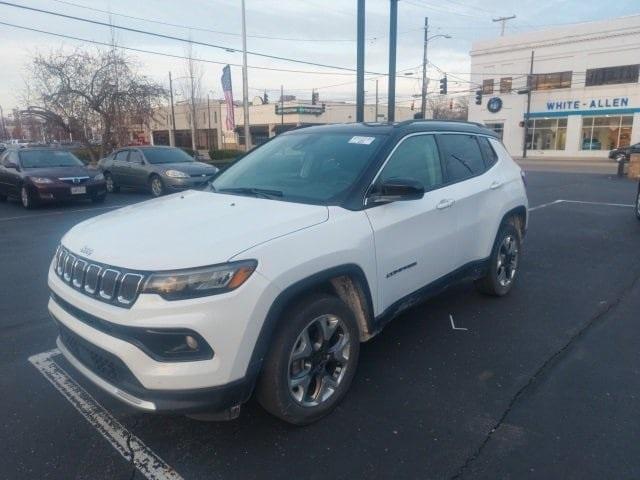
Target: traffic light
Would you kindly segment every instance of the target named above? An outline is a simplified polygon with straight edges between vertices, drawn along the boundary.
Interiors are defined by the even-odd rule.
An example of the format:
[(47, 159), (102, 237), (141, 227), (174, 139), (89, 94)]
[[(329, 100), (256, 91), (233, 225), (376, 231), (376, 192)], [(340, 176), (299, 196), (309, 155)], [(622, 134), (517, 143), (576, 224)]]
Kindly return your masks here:
[(312, 93), (312, 105), (317, 105), (319, 100), (319, 93), (314, 91)]
[(440, 79), (440, 94), (447, 94), (447, 79), (446, 74), (444, 77)]
[(477, 90), (475, 93), (475, 104), (477, 105), (481, 105), (482, 103), (482, 90)]

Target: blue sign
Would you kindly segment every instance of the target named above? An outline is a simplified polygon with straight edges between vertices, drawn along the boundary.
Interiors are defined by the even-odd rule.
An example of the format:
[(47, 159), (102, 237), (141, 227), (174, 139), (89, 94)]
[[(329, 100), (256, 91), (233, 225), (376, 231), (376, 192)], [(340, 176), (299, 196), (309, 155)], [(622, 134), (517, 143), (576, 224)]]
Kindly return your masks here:
[(500, 111), (503, 103), (500, 97), (493, 97), (488, 101), (487, 106), (488, 111), (492, 113), (496, 113)]
[(623, 108), (629, 105), (629, 97), (612, 97), (614, 98), (594, 99), (582, 101), (578, 100), (558, 101), (546, 101), (546, 107), (547, 111), (562, 111), (588, 109), (596, 109)]

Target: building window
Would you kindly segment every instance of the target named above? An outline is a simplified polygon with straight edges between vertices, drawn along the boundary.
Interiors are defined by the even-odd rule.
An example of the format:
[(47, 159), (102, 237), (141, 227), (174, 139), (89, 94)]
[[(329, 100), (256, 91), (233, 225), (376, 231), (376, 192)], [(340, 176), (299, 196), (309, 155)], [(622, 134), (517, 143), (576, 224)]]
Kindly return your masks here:
[(532, 90), (546, 90), (564, 88), (571, 88), (572, 72), (570, 71), (565, 72), (560, 72), (540, 74), (533, 74), (531, 80), (531, 86)]
[(631, 116), (601, 116), (597, 117), (583, 117), (582, 135), (581, 150), (610, 150), (616, 148), (630, 146), (630, 141), (633, 117)]
[(567, 122), (567, 117), (563, 118), (551, 118), (529, 120), (528, 124), (527, 141), (527, 148), (534, 150), (565, 150)]
[(492, 79), (484, 79), (482, 85), (482, 90), (483, 94), (492, 94), (494, 90), (494, 80)]
[(512, 89), (512, 77), (504, 77), (500, 79), (500, 93), (510, 93)]
[(485, 127), (495, 132), (499, 137), (501, 141), (503, 138), (504, 127), (504, 123), (485, 123)]
[(586, 80), (585, 85), (588, 86), (607, 85), (611, 84), (638, 83), (640, 67), (639, 65), (628, 65), (626, 66), (608, 67), (604, 68), (590, 69), (586, 70)]

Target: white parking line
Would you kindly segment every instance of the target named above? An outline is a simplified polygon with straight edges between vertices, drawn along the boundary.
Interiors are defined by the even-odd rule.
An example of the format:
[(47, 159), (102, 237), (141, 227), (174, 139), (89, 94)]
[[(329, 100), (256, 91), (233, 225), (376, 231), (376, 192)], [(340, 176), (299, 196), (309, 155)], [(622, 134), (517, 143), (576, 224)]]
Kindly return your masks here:
[(42, 374), (80, 413), (127, 461), (132, 462), (131, 453), (133, 452), (133, 465), (149, 480), (182, 480), (181, 476), (150, 449), (138, 438), (129, 431), (120, 423), (83, 388), (64, 371), (52, 358), (60, 354), (58, 348), (29, 357), (29, 360)]
[(605, 202), (582, 201), (578, 200), (573, 200), (559, 199), (552, 202), (547, 203), (528, 208), (530, 212), (557, 204), (564, 203), (582, 204), (589, 205), (611, 206), (618, 207), (636, 207), (632, 204), (625, 204)]
[(29, 215), (29, 214), (19, 216), (9, 217), (0, 218), (0, 222), (14, 220), (29, 219), (50, 216), (63, 215), (68, 213), (72, 213), (88, 211), (103, 210), (114, 209), (121, 208), (127, 205), (115, 205), (117, 206), (95, 207), (82, 209), (66, 210), (60, 210), (47, 213)]

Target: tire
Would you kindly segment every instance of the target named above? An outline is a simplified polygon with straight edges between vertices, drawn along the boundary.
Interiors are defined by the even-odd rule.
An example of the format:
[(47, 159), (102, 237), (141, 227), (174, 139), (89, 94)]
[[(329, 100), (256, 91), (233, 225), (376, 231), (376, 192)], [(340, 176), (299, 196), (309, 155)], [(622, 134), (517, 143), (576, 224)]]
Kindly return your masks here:
[(491, 255), (487, 274), (482, 278), (476, 281), (476, 287), (482, 293), (493, 296), (505, 296), (511, 289), (516, 280), (520, 257), (521, 247), (521, 236), (519, 232), (513, 224), (507, 221), (501, 227), (495, 240)]
[(264, 366), (256, 387), (257, 399), (265, 410), (284, 421), (296, 425), (305, 425), (315, 422), (332, 411), (346, 395), (356, 371), (360, 345), (357, 322), (351, 310), (337, 297), (325, 294), (312, 294), (286, 311), (269, 352), (264, 361)]
[(640, 186), (639, 184), (638, 192), (636, 198), (635, 213), (638, 220), (640, 220)]
[(159, 197), (165, 194), (165, 187), (163, 182), (161, 178), (157, 175), (152, 175), (149, 179), (149, 190), (153, 197)]
[(104, 173), (104, 174), (106, 186), (106, 189), (108, 193), (116, 193), (120, 190), (120, 186), (116, 185), (111, 174), (107, 172)]
[(20, 199), (22, 206), (26, 209), (34, 209), (37, 205), (37, 201), (34, 196), (31, 190), (26, 185), (22, 185), (20, 191)]
[(104, 203), (104, 202), (106, 198), (106, 194), (102, 194), (104, 195), (99, 195), (91, 198), (91, 202), (95, 204), (99, 204)]

